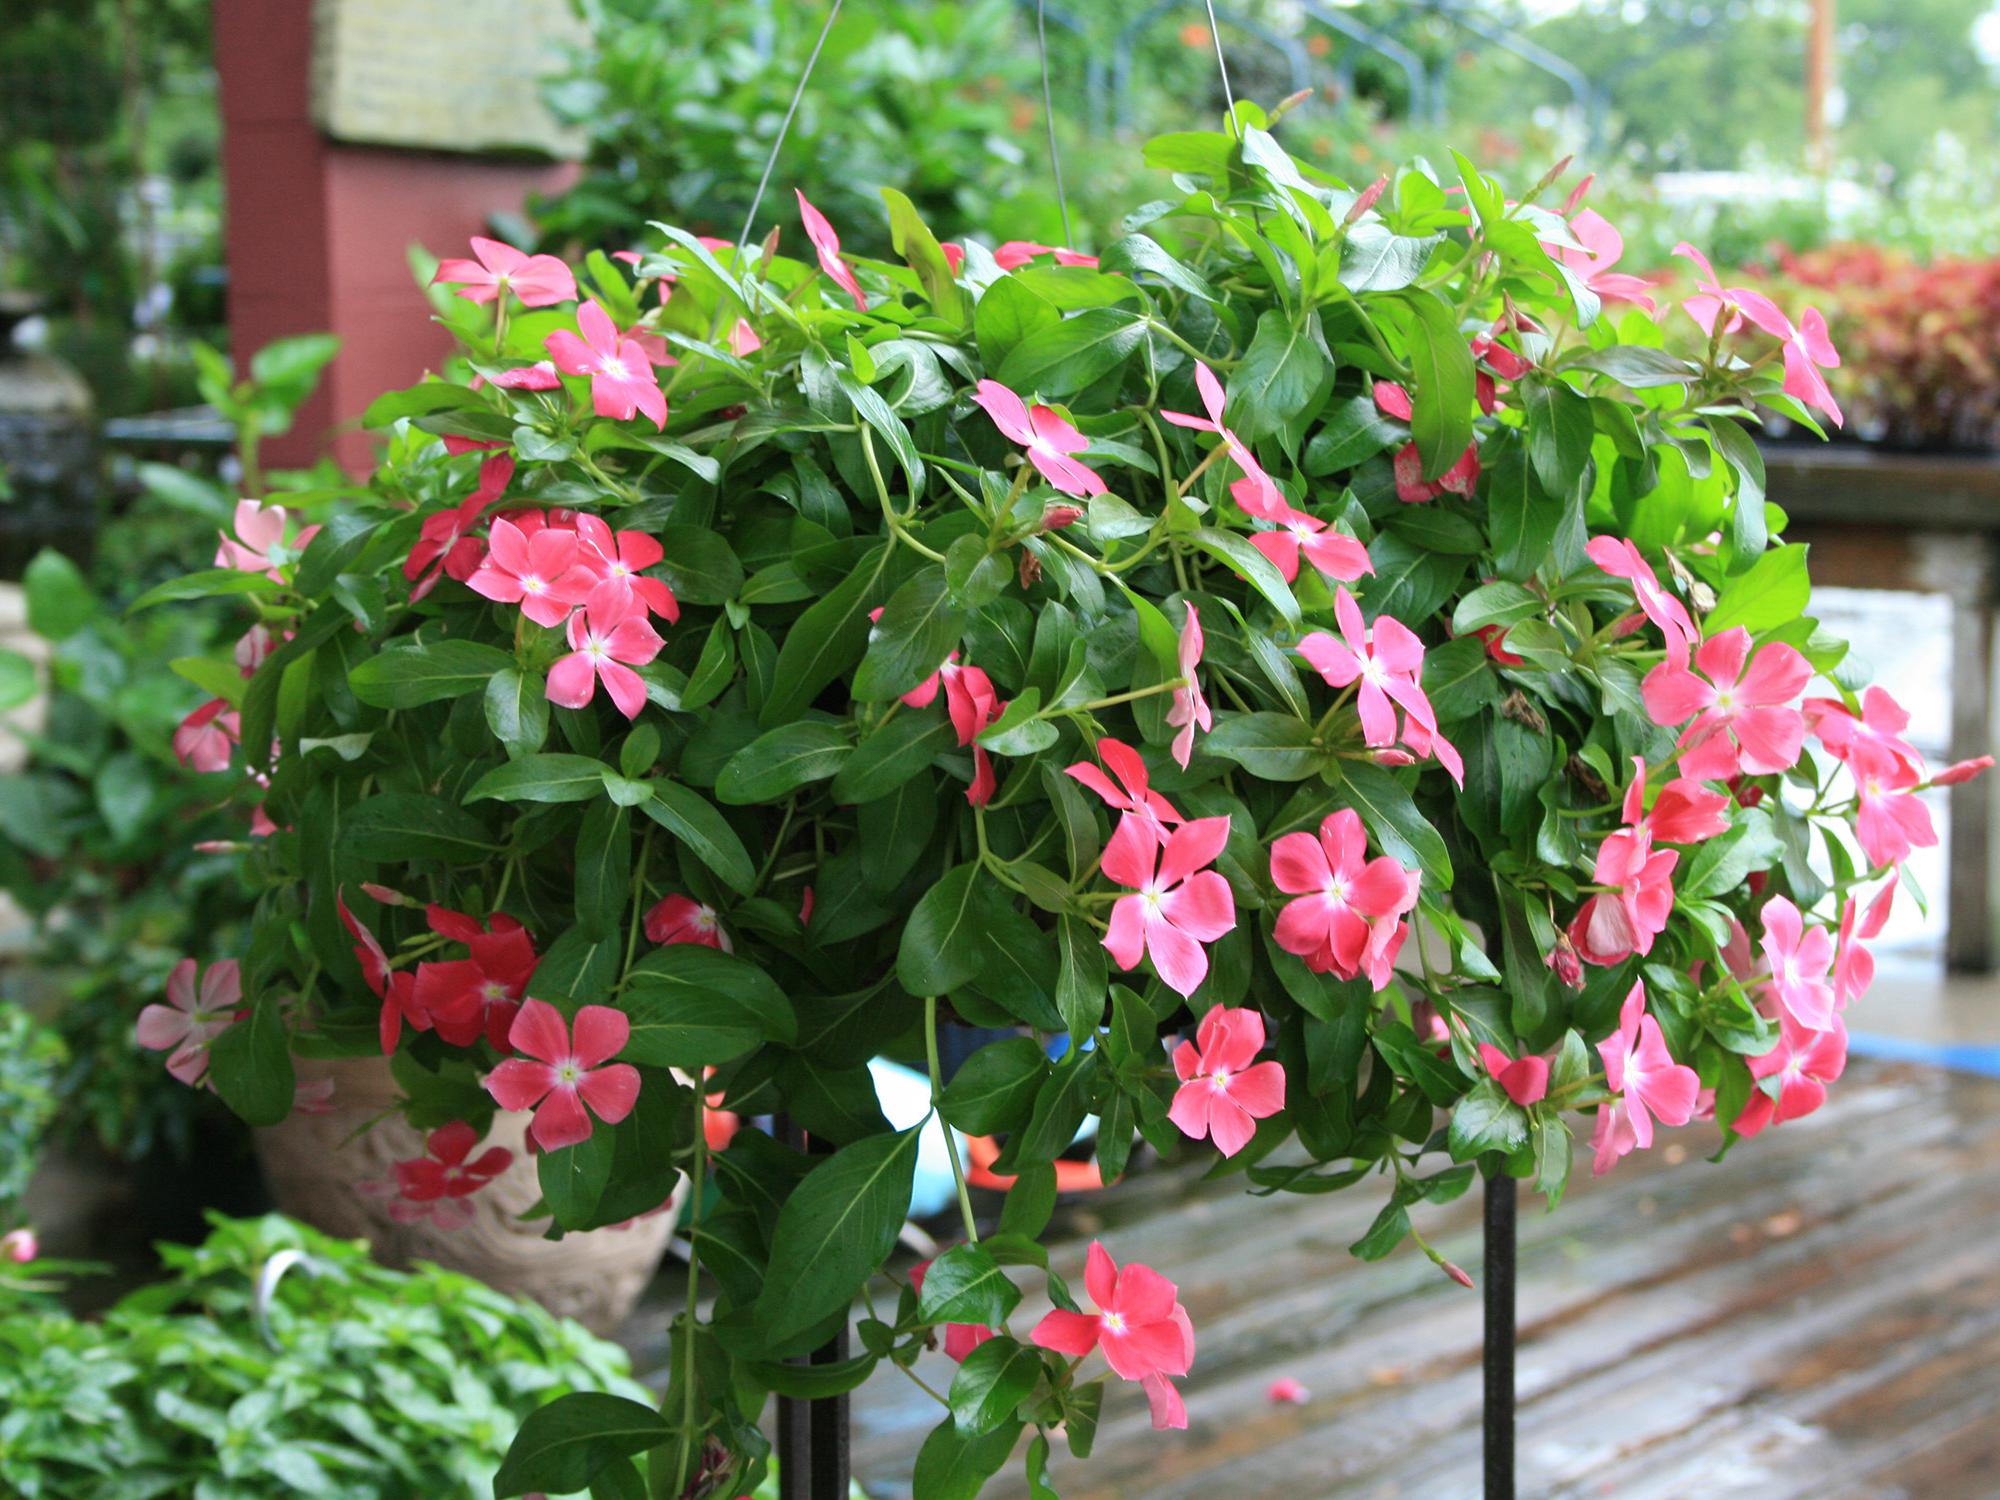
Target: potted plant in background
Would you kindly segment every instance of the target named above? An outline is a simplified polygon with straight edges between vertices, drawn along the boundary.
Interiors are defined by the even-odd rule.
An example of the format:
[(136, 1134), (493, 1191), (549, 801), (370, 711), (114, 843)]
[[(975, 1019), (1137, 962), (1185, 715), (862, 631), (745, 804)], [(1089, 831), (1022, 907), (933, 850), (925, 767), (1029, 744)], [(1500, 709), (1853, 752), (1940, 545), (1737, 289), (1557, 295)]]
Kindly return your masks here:
[[(1755, 408), (1817, 395), (1737, 289), (1711, 283), (1688, 308), (1712, 335), (1699, 359), (1667, 353), (1656, 310), (1545, 197), (1557, 173), (1513, 196), (1460, 158), (1449, 182), (1419, 164), (1358, 190), (1295, 163), (1249, 104), (1226, 131), (1166, 135), (1145, 148), (1165, 187), (1097, 257), (1042, 244), (939, 244), (901, 195), (885, 193), (899, 264), (845, 256), (836, 226), (800, 198), (810, 257), (736, 248), (664, 224), (654, 252), (571, 268), (490, 243), (442, 269), (467, 365), (374, 405), (386, 446), (371, 500), (157, 596), (233, 593), (267, 638), (251, 676), (218, 671), (209, 717), (271, 827), (246, 855), (264, 890), (239, 970), (173, 1053), (255, 1122), (284, 1118), (314, 1058), (386, 1054), (408, 1119), (483, 1139), (499, 1111), (525, 1114), (544, 1212), (564, 1235), (631, 1220), (693, 1180), (692, 1264), (663, 1401), (557, 1400), (531, 1417), (495, 1489), (738, 1494), (764, 1472), (767, 1393), (830, 1395), (945, 1341), (939, 1420), (913, 1459), (916, 1496), (969, 1495), (1019, 1447), (1038, 1486), (1057, 1442), (1087, 1454), (1109, 1374), (1141, 1386), (1158, 1426), (1178, 1427), (1199, 1341), (1166, 1266), (1116, 1265), (1095, 1246), (1080, 1288), (1046, 1269), (1056, 1159), (1092, 1115), (1103, 1179), (1118, 1179), (1139, 1136), (1167, 1154), (1211, 1153), (1258, 1191), (1320, 1192), (1371, 1181), (1387, 1198), (1357, 1255), (1425, 1245), (1412, 1215), (1498, 1173), (1562, 1197), (1581, 1121), (1600, 1171), (1699, 1114), (1747, 1136), (1814, 1109), (1845, 1060), (1843, 1022), (1908, 847), (1932, 837), (1917, 791), (1978, 767), (1932, 773), (1903, 741), (1894, 700), (1844, 676), (1845, 648), (1814, 625), (1803, 548), (1778, 541), (1750, 431)], [(892, 1258), (923, 1130), (887, 1125), (865, 1065), (885, 1053), (927, 1067), (943, 1124), (1004, 1140), (1005, 1210), (983, 1227), (961, 1187), (963, 1240), (870, 1302), (849, 1357), (803, 1368)], [(704, 1127), (706, 1099), (741, 1115), (784, 1115), (813, 1148), (745, 1129), (723, 1148)], [(1013, 1030), (944, 1077), (939, 1031), (958, 1022)], [(535, 960), (503, 975), (479, 953), (504, 938)]]

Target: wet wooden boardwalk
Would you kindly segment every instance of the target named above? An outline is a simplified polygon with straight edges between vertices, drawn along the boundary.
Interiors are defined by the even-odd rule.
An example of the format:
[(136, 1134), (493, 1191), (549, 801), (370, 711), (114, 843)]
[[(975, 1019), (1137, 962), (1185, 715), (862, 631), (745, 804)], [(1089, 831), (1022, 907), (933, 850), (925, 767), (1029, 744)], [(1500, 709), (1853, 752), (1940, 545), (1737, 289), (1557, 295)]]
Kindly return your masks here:
[[(1714, 1167), (1712, 1132), (1684, 1130), (1594, 1184), (1584, 1175), (1563, 1211), (1548, 1218), (1524, 1195), (1520, 1265), (1520, 1451), (1522, 1500), (1989, 1500), (2000, 1495), (2000, 1083), (1858, 1061), (1821, 1115), (1785, 1126)], [(1464, 1500), (1479, 1494), (1479, 1302), (1411, 1251), (1369, 1267), (1345, 1255), (1380, 1203), (1368, 1184), (1331, 1197), (1244, 1201), (1239, 1183), (1201, 1184), (1183, 1172), (1157, 1170), (1073, 1210), (1055, 1264), (1079, 1286), (1084, 1244), (1097, 1232), (1118, 1259), (1142, 1258), (1178, 1281), (1199, 1335), (1186, 1434), (1153, 1434), (1138, 1390), (1114, 1383), (1092, 1460), (1057, 1458), (1052, 1477), (1065, 1500)], [(903, 1500), (912, 1454), (939, 1410), (915, 1385), (884, 1369), (854, 1397), (855, 1474), (875, 1500)], [(1419, 1221), (1436, 1246), (1478, 1276), (1478, 1192)], [(1309, 1388), (1305, 1405), (1274, 1406), (1265, 1393), (1279, 1375)], [(1016, 1466), (987, 1487), (991, 1500), (1026, 1500)], [(1014, 1320), (1024, 1330), (1047, 1304), (1031, 1297)], [(927, 1379), (949, 1380), (943, 1355), (925, 1355)]]

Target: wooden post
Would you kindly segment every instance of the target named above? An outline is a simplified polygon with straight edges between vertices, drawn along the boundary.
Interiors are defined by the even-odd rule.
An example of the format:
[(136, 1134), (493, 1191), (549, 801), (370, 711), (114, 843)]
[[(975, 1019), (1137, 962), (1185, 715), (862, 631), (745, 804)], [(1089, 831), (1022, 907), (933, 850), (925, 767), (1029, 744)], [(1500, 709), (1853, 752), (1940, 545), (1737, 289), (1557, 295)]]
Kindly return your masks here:
[(1831, 151), (1828, 136), (1827, 108), (1833, 85), (1834, 57), (1835, 0), (1812, 0), (1807, 47), (1805, 88), (1806, 102), (1805, 137), (1807, 167), (1813, 172), (1823, 174), (1831, 167)]
[[(2000, 842), (1993, 829), (1995, 802), (1990, 774), (1949, 789), (1946, 958), (1949, 970), (1987, 974), (1995, 968), (2000, 880), (1995, 868)], [(1949, 759), (1957, 760), (1991, 752), (1995, 739), (1993, 540), (1983, 536), (1953, 538), (1961, 566), (1955, 569), (1951, 597), (1952, 666)]]
[[(778, 1475), (780, 1500), (847, 1500), (850, 1487), (850, 1404), (847, 1394), (811, 1400), (780, 1396), (778, 1400)], [(849, 1330), (844, 1321), (838, 1334), (802, 1361), (810, 1365), (836, 1363), (849, 1357)], [(830, 1148), (817, 1144), (786, 1116), (776, 1121), (778, 1139), (797, 1149), (822, 1153)]]
[(1484, 1202), (1484, 1245), (1483, 1438), (1484, 1500), (1515, 1500), (1516, 1217), (1518, 1188), (1515, 1179), (1502, 1171), (1486, 1178)]

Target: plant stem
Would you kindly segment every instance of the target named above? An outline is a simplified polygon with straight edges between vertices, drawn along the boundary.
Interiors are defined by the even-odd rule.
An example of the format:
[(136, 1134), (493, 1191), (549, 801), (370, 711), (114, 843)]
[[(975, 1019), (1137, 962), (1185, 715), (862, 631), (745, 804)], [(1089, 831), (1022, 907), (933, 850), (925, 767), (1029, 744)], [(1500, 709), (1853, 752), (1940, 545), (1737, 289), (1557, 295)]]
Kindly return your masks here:
[(953, 1174), (960, 1211), (968, 1243), (976, 1243), (979, 1239), (965, 1175), (951, 1126), (945, 1120), (941, 1111), (942, 1088), (937, 1029), (937, 1000), (935, 996), (925, 998), (925, 1031), (927, 1062), (931, 1086), (932, 1107), (944, 1136)]

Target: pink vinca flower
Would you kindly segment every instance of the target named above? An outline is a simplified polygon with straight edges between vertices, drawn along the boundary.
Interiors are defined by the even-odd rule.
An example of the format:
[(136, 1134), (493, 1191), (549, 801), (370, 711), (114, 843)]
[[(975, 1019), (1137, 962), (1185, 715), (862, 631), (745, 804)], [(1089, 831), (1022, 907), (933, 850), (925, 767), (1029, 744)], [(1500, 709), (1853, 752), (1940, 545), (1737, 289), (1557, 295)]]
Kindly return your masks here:
[[(1635, 982), (1621, 1009), (1619, 1029), (1597, 1045), (1609, 1090), (1622, 1095), (1623, 1119), (1605, 1138), (1604, 1115), (1611, 1105), (1600, 1106), (1600, 1136), (1596, 1172), (1607, 1171), (1612, 1161), (1633, 1147), (1644, 1149), (1652, 1144), (1655, 1119), (1668, 1126), (1684, 1125), (1692, 1118), (1700, 1088), (1697, 1072), (1673, 1060), (1657, 1020), (1645, 1012), (1646, 999), (1642, 984)], [(1615, 1153), (1606, 1158), (1606, 1145), (1610, 1143)]]
[[(1397, 452), (1392, 465), (1398, 499), (1405, 503), (1424, 503), (1448, 492), (1469, 498), (1474, 492), (1480, 472), (1479, 452), (1476, 444), (1470, 444), (1447, 471), (1434, 480), (1427, 481), (1422, 478), (1422, 461), (1416, 444), (1413, 440)], [(1406, 423), (1412, 422), (1414, 410), (1407, 389), (1395, 383), (1379, 381), (1373, 385), (1373, 397), (1378, 408), (1388, 415)]]
[(241, 981), (238, 960), (221, 960), (211, 965), (196, 987), (197, 964), (193, 958), (184, 958), (171, 971), (166, 987), (167, 1004), (151, 1003), (142, 1008), (136, 1022), (136, 1040), (141, 1047), (168, 1052), (167, 1069), (172, 1076), (191, 1087), (200, 1085), (208, 1067), (208, 1050), (213, 1040), (233, 1024), (241, 1007)]
[[(1750, 1061), (1749, 1070), (1759, 1086), (1753, 1089), (1733, 1128), (1739, 1136), (1752, 1137), (1768, 1126), (1780, 1124), (1815, 1112), (1826, 1101), (1827, 1085), (1841, 1077), (1847, 1059), (1848, 1037), (1845, 1026), (1836, 1016), (1826, 1030), (1811, 1030), (1788, 1012), (1779, 1016), (1779, 1038), (1770, 1051)], [(1774, 1079), (1775, 1097), (1762, 1085)]]
[(1863, 766), (1886, 763), (1890, 768), (1921, 772), (1924, 764), (1921, 754), (1904, 738), (1910, 716), (1887, 690), (1878, 685), (1870, 685), (1862, 695), (1862, 712), (1856, 716), (1841, 699), (1809, 698), (1802, 701), (1801, 711), (1806, 726), (1834, 756), (1860, 773)]
[(426, 913), (432, 931), (469, 949), (467, 959), (420, 963), (414, 976), (414, 998), (446, 1044), (470, 1047), (483, 1035), (496, 1049), (505, 1050), (510, 1029), (539, 961), (529, 935), (521, 923), (503, 913), (494, 913), (485, 924), (468, 915), (432, 903)]
[(1067, 766), (1066, 773), (1102, 798), (1110, 808), (1140, 818), (1158, 842), (1165, 844), (1173, 828), (1186, 820), (1163, 795), (1150, 789), (1148, 769), (1138, 752), (1108, 736), (1097, 741), (1098, 758), (1117, 780), (1117, 785), (1087, 761)]
[(577, 298), (576, 284), (570, 268), (559, 258), (545, 254), (529, 255), (505, 243), (473, 235), (470, 241), (476, 259), (447, 259), (440, 262), (431, 284), (458, 284), (458, 295), (475, 303), (487, 303), (511, 291), (525, 307), (542, 307)]
[(1572, 219), (1569, 227), (1582, 248), (1545, 242), (1544, 248), (1606, 302), (1626, 301), (1642, 307), (1650, 315), (1657, 311), (1649, 282), (1642, 277), (1612, 270), (1624, 253), (1624, 241), (1619, 231), (1594, 211), (1586, 208)]
[(1678, 778), (1663, 789), (1651, 813), (1644, 812), (1645, 762), (1635, 757), (1635, 773), (1625, 795), (1622, 812), (1627, 826), (1607, 836), (1598, 849), (1592, 879), (1612, 890), (1588, 897), (1570, 927), (1569, 938), (1585, 961), (1603, 966), (1619, 962), (1634, 953), (1647, 954), (1666, 924), (1673, 902), (1671, 877), (1680, 857), (1675, 850), (1655, 851), (1654, 840), (1688, 844), (1716, 836), (1729, 827), (1723, 812), (1730, 799), (1686, 778)]
[(664, 549), (658, 540), (636, 531), (626, 530), (614, 533), (604, 521), (595, 515), (579, 514), (575, 526), (583, 552), (583, 564), (602, 578), (586, 602), (586, 606), (598, 606), (618, 615), (651, 613), (672, 623), (679, 618), (679, 604), (668, 583), (642, 574), (663, 560)]
[(1106, 876), (1134, 892), (1115, 901), (1103, 945), (1122, 969), (1129, 970), (1149, 955), (1161, 980), (1181, 996), (1191, 995), (1207, 975), (1209, 961), (1201, 944), (1218, 939), (1236, 925), (1233, 896), (1225, 878), (1208, 867), (1226, 844), (1230, 825), (1227, 816), (1194, 820), (1175, 830), (1162, 847), (1144, 820), (1129, 814), (1123, 817), (1105, 849), (1101, 867)]
[(624, 1013), (604, 1005), (585, 1005), (576, 1012), (573, 1035), (555, 1006), (531, 997), (524, 1004), (511, 1029), (509, 1042), (520, 1055), (502, 1062), (484, 1080), (487, 1091), (504, 1110), (536, 1110), (529, 1132), (544, 1151), (578, 1144), (592, 1134), (591, 1114), (613, 1126), (629, 1115), (640, 1090), (640, 1074), (629, 1064), (609, 1062), (627, 1043), (631, 1026)]
[(1190, 1139), (1212, 1138), (1224, 1158), (1236, 1155), (1255, 1135), (1255, 1121), (1280, 1113), (1285, 1103), (1285, 1073), (1278, 1061), (1256, 1061), (1265, 1041), (1264, 1018), (1253, 1009), (1229, 1009), (1218, 1003), (1204, 1016), (1193, 1042), (1182, 1041), (1172, 1056), (1179, 1082), (1168, 1118)]
[(1686, 725), (1678, 740), (1683, 772), (1698, 780), (1724, 780), (1741, 772), (1757, 775), (1781, 772), (1796, 764), (1804, 739), (1804, 717), (1791, 705), (1812, 675), (1812, 667), (1798, 651), (1784, 643), (1768, 643), (1752, 657), (1750, 632), (1739, 626), (1706, 640), (1694, 654), (1693, 671), (1668, 661), (1653, 667), (1641, 688), (1649, 716), (1664, 728)]
[(1919, 771), (1895, 764), (1887, 755), (1857, 755), (1850, 763), (1857, 786), (1856, 838), (1873, 867), (1900, 866), (1914, 847), (1932, 848), (1939, 842), (1929, 812), (1917, 790), (1920, 783)]
[(634, 720), (646, 703), (646, 682), (632, 667), (652, 662), (665, 643), (646, 621), (644, 612), (621, 614), (613, 608), (594, 605), (569, 617), (567, 634), (572, 653), (558, 660), (549, 672), (546, 688), (547, 699), (565, 708), (582, 708), (591, 700), (600, 681), (620, 713)]
[(1770, 298), (1754, 291), (1739, 289), (1735, 295), (1743, 316), (1760, 329), (1783, 342), (1784, 391), (1805, 406), (1820, 408), (1839, 426), (1845, 421), (1821, 370), (1840, 366), (1841, 360), (1831, 341), (1824, 316), (1817, 308), (1807, 308), (1796, 326)]
[(227, 770), (240, 735), (240, 718), (225, 699), (217, 698), (205, 703), (186, 716), (172, 737), (173, 752), (182, 765), (201, 773), (212, 773)]
[(552, 360), (539, 360), (528, 366), (502, 371), (492, 377), (492, 383), (499, 388), (535, 391), (551, 391), (561, 388), (559, 374)]
[(39, 1241), (32, 1228), (17, 1228), (0, 1236), (0, 1258), (15, 1264), (29, 1264), (39, 1256)]
[(1231, 485), (1231, 493), (1246, 514), (1279, 524), (1303, 515), (1289, 505), (1280, 489), (1247, 446), (1223, 421), (1226, 394), (1219, 380), (1205, 363), (1196, 361), (1195, 380), (1207, 414), (1206, 419), (1185, 413), (1161, 411), (1162, 419), (1188, 429), (1218, 434), (1243, 477)]
[(853, 298), (857, 310), (866, 312), (868, 303), (852, 270), (841, 257), (840, 239), (829, 221), (799, 191), (795, 190), (802, 221), (808, 238), (814, 247), (822, 271)]
[(477, 491), (460, 504), (424, 518), (418, 539), (405, 561), (402, 574), (413, 585), (410, 596), (413, 603), (425, 597), (445, 574), (463, 583), (471, 577), (485, 555), (485, 544), (471, 534), (491, 497)]
[(1835, 992), (1828, 980), (1834, 957), (1834, 943), (1825, 928), (1815, 925), (1807, 929), (1799, 909), (1788, 899), (1779, 895), (1766, 902), (1761, 912), (1763, 931), (1761, 946), (1771, 970), (1771, 988), (1782, 1011), (1795, 1017), (1803, 1026), (1816, 1031), (1828, 1030), (1835, 1022)]
[(1093, 1314), (1056, 1309), (1045, 1315), (1029, 1336), (1034, 1345), (1079, 1359), (1100, 1347), (1113, 1371), (1146, 1387), (1155, 1428), (1185, 1428), (1186, 1410), (1168, 1378), (1187, 1374), (1196, 1351), (1192, 1324), (1178, 1298), (1175, 1284), (1151, 1268), (1134, 1262), (1120, 1269), (1100, 1242), (1092, 1242), (1086, 1262), (1086, 1290), (1098, 1311)]
[(1366, 835), (1358, 813), (1342, 808), (1324, 818), (1317, 836), (1302, 831), (1281, 835), (1271, 846), (1270, 872), (1277, 889), (1296, 897), (1279, 912), (1274, 934), (1278, 947), (1303, 959), (1309, 968), (1347, 980), (1366, 970), (1376, 991), (1389, 980), (1390, 939), (1395, 938), (1401, 915), (1414, 907), (1419, 878), (1386, 855), (1368, 861)]
[[(996, 1330), (984, 1324), (951, 1323), (944, 1326), (943, 1348), (945, 1355), (956, 1362), (962, 1362), (975, 1349), (995, 1336)], [(932, 1261), (927, 1259), (912, 1266), (910, 1272), (911, 1286), (920, 1295)]]
[(580, 335), (561, 328), (549, 334), (544, 342), (557, 368), (569, 376), (590, 376), (593, 408), (598, 416), (626, 421), (642, 413), (659, 429), (664, 429), (668, 414), (667, 402), (646, 349), (636, 338), (620, 334), (611, 318), (594, 299), (580, 306), (577, 316)]
[(263, 575), (282, 582), (282, 569), (296, 561), (318, 532), (319, 526), (307, 526), (287, 543), (288, 512), (280, 505), (262, 506), (252, 499), (238, 501), (233, 518), (235, 537), (222, 533), (213, 566)]
[[(461, 1228), (472, 1220), (472, 1208), (467, 1200), (511, 1165), (514, 1153), (497, 1145), (471, 1159), (471, 1153), (481, 1137), (467, 1122), (453, 1122), (431, 1131), (426, 1140), (426, 1155), (395, 1162), (393, 1183), (384, 1185), (392, 1190), (387, 1212), (398, 1222), (410, 1223), (425, 1219), (446, 1230)], [(376, 1184), (361, 1184), (363, 1190), (385, 1197)]]
[(1053, 409), (1043, 405), (1028, 407), (1014, 391), (992, 379), (981, 379), (972, 399), (985, 410), (996, 426), (1009, 440), (1024, 445), (1030, 463), (1059, 491), (1082, 499), (1107, 492), (1103, 480), (1090, 468), (1071, 456), (1086, 450), (1089, 441)]
[(594, 592), (600, 580), (581, 551), (576, 531), (539, 523), (531, 532), (505, 518), (496, 518), (490, 528), (487, 558), (466, 581), (474, 591), (496, 602), (519, 603), (523, 614), (536, 623), (551, 628), (559, 626)]
[(1002, 243), (994, 252), (994, 260), (1002, 271), (1012, 271), (1041, 256), (1052, 256), (1059, 267), (1097, 267), (1099, 258), (1065, 247), (1057, 247), (1030, 241), (1010, 240)]
[(1859, 898), (1850, 897), (1843, 906), (1833, 973), (1833, 986), (1836, 1007), (1843, 1007), (1861, 996), (1872, 984), (1875, 971), (1874, 957), (1864, 944), (1880, 934), (1889, 916), (1896, 887), (1891, 881), (1863, 911)]
[[(1005, 705), (1000, 701), (988, 675), (978, 667), (961, 664), (954, 650), (936, 672), (901, 698), (906, 705), (922, 708), (931, 705), (942, 687), (948, 715), (961, 746), (973, 749), (974, 775), (966, 794), (969, 804), (984, 807), (998, 785), (989, 753), (975, 742), (979, 734), (1001, 715)], [(879, 618), (880, 609), (873, 612), (870, 618)]]
[(1336, 587), (1335, 608), (1340, 636), (1317, 630), (1303, 637), (1296, 648), (1330, 685), (1341, 689), (1359, 681), (1356, 703), (1367, 745), (1380, 748), (1395, 744), (1399, 736), (1397, 709), (1402, 709), (1401, 738), (1415, 755), (1434, 755), (1462, 787), (1464, 766), (1455, 748), (1438, 733), (1434, 711), (1420, 683), (1425, 648), (1415, 634), (1391, 615), (1379, 615), (1371, 629), (1365, 622), (1358, 604), (1344, 587)]
[(1203, 654), (1205, 642), (1197, 610), (1192, 602), (1185, 602), (1186, 617), (1178, 642), (1178, 660), (1182, 681), (1173, 691), (1166, 722), (1177, 730), (1171, 745), (1171, 751), (1177, 764), (1185, 771), (1190, 762), (1196, 727), (1207, 733), (1213, 726), (1212, 713), (1201, 688), (1197, 672)]
[(1685, 669), (1692, 652), (1700, 641), (1700, 634), (1684, 606), (1660, 585), (1657, 575), (1630, 539), (1601, 536), (1590, 539), (1585, 548), (1587, 555), (1603, 572), (1631, 582), (1641, 610), (1664, 634), (1670, 664)]
[(1524, 1108), (1539, 1102), (1546, 1096), (1549, 1073), (1549, 1063), (1546, 1057), (1531, 1054), (1515, 1059), (1490, 1043), (1479, 1043), (1477, 1049), (1482, 1064), (1512, 1102)]
[(1722, 287), (1707, 256), (1690, 243), (1683, 241), (1674, 246), (1672, 253), (1690, 260), (1698, 267), (1704, 279), (1698, 283), (1698, 291), (1682, 300), (1682, 308), (1706, 335), (1713, 336), (1717, 320), (1728, 313), (1722, 329), (1723, 333), (1733, 333), (1741, 326), (1742, 314), (1734, 293)]
[(1287, 584), (1297, 579), (1301, 556), (1326, 578), (1349, 582), (1374, 572), (1372, 560), (1360, 541), (1329, 526), (1327, 522), (1301, 512), (1294, 512), (1273, 529), (1253, 531), (1247, 540), (1271, 561)]
[(724, 952), (733, 952), (733, 946), (713, 907), (682, 894), (673, 894), (664, 898), (647, 911), (644, 918), (644, 932), (649, 941), (662, 945), (687, 943), (711, 947)]
[(368, 986), (382, 1003), (379, 1018), (379, 1038), (382, 1054), (387, 1055), (394, 1051), (406, 1021), (418, 1030), (430, 1030), (431, 1023), (427, 1012), (415, 1000), (415, 976), (408, 971), (392, 970), (380, 941), (355, 917), (344, 901), (344, 891), (336, 890), (336, 910), (338, 917), (355, 941), (352, 951)]

